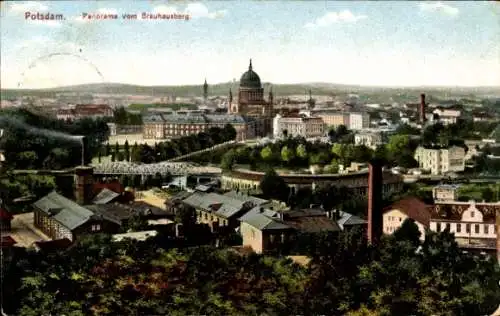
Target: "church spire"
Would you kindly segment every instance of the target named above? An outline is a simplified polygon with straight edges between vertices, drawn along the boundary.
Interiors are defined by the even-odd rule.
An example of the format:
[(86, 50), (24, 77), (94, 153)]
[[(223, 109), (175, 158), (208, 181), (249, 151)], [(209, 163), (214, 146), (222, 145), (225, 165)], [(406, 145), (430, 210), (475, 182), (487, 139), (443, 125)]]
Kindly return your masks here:
[(254, 70), (252, 68), (252, 59), (250, 59), (249, 66), (249, 71), (250, 71)]
[(229, 90), (229, 103), (232, 103), (233, 99), (231, 87)]

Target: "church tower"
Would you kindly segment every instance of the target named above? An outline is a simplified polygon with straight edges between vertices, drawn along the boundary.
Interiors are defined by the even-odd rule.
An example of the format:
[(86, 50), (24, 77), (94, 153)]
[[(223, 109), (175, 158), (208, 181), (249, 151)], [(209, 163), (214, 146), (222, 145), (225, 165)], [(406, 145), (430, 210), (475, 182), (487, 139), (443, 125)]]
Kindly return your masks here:
[(203, 94), (204, 102), (206, 102), (208, 98), (208, 85), (205, 77), (205, 81), (203, 87)]
[(238, 110), (236, 105), (233, 106), (233, 99), (232, 90), (230, 87), (229, 91), (228, 100), (228, 108), (227, 110), (228, 114), (233, 114), (238, 113)]
[(270, 88), (268, 99), (269, 99), (268, 102), (269, 100), (270, 109), (272, 110), (274, 102), (273, 92), (272, 89), (272, 85)]

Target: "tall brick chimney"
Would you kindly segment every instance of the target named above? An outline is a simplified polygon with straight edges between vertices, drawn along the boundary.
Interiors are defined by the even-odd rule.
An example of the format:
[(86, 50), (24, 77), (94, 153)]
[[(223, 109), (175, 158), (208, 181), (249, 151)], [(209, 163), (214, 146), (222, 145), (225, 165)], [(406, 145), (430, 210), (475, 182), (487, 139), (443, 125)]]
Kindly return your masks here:
[(93, 197), (93, 167), (80, 166), (75, 168), (75, 194), (76, 202), (82, 205), (89, 204)]
[(497, 231), (497, 244), (496, 242), (498, 264), (500, 265), (500, 210), (497, 210), (496, 213), (496, 225)]
[(377, 160), (372, 160), (369, 165), (368, 190), (368, 221), (367, 238), (369, 244), (377, 244), (383, 232), (382, 200), (382, 188), (383, 184), (382, 163)]
[(422, 93), (420, 96), (419, 116), (419, 118), (421, 123), (425, 123), (426, 117), (425, 119), (426, 101), (425, 99), (426, 95)]

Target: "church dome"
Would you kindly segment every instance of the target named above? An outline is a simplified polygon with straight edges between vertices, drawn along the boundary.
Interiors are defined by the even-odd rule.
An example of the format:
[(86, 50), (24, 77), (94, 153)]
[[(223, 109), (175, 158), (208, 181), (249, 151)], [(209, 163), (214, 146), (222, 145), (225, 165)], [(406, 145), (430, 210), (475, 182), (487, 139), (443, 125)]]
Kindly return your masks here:
[(240, 87), (247, 88), (261, 88), (261, 83), (260, 78), (257, 73), (253, 71), (252, 67), (252, 63), (250, 59), (249, 70), (246, 72), (241, 76), (240, 83)]

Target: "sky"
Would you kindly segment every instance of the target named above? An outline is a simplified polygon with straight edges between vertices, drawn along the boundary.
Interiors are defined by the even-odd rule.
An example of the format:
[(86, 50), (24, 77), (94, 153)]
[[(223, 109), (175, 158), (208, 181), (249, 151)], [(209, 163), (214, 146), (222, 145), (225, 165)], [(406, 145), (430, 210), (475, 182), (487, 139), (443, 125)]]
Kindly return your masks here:
[[(377, 86), (500, 86), (500, 3), (488, 2), (347, 1), (231, 1), (221, 2), (151, 1), (47, 1), (39, 2), (1, 1), (1, 88), (44, 88), (79, 84), (108, 82), (143, 85), (200, 85), (206, 79), (209, 84), (238, 80), (247, 69), (250, 58), (262, 81), (276, 84), (315, 82)], [(142, 12), (150, 14), (176, 14), (190, 19), (142, 19)], [(37, 13), (62, 14), (64, 20), (34, 20), (26, 15), (36, 16)], [(117, 19), (87, 19), (96, 14), (111, 16), (116, 15)], [(138, 14), (137, 19), (122, 18), (124, 14)]]

